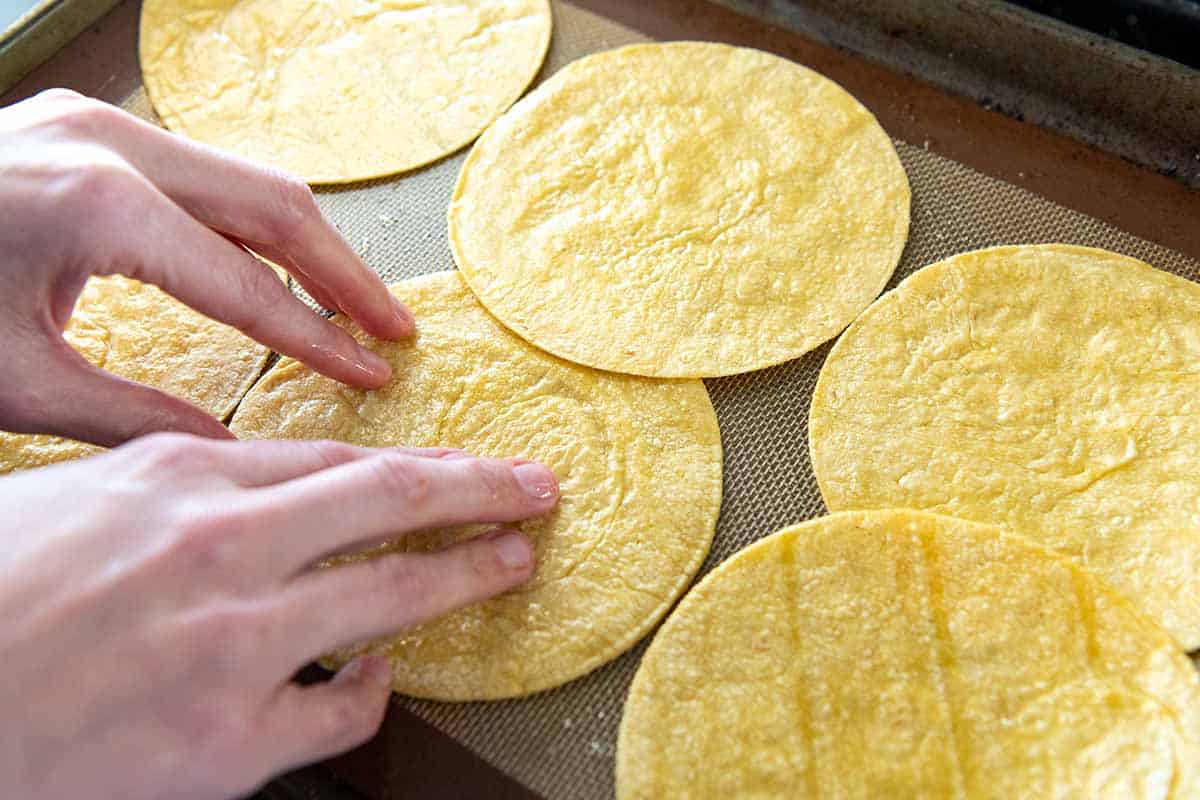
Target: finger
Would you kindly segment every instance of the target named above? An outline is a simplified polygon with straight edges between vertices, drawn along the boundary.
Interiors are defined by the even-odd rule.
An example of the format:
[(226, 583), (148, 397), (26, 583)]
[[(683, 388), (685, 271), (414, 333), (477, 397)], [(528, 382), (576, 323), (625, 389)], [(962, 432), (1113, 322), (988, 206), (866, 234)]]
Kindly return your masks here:
[(179, 431), (216, 439), (230, 439), (234, 436), (217, 420), (198, 407), (156, 389), (132, 382), (95, 367), (84, 359), (63, 340), (55, 339), (41, 350), (36, 381), (29, 378), (10, 422), (11, 429), (18, 432), (52, 434), (110, 447), (152, 432)]
[[(313, 300), (319, 305), (328, 310), (337, 310), (336, 301), (324, 291), (323, 287), (315, 285), (303, 278), (289, 272), (290, 277), (301, 285)], [(270, 260), (270, 257), (263, 253), (257, 253), (248, 247), (244, 242), (229, 234), (220, 232), (222, 236), (235, 246), (245, 250), (253, 256), (266, 260), (271, 268), (286, 271), (280, 265)]]
[(307, 662), (315, 654), (389, 635), (435, 618), (457, 608), (480, 602), (525, 583), (534, 571), (534, 551), (529, 539), (516, 531), (500, 529), (434, 553), (398, 553), (304, 573), (287, 585), (281, 600), (290, 629), (303, 632), (290, 640), (292, 667)]
[[(136, 173), (115, 170), (103, 175), (108, 182), (98, 194), (120, 194), (119, 203), (113, 197), (106, 214), (94, 222), (90, 234), (115, 261), (100, 272), (120, 272), (156, 285), (202, 313), (234, 327), (267, 346), (303, 362), (319, 372), (342, 382), (375, 389), (390, 379), (391, 368), (385, 360), (359, 345), (348, 333), (318, 315), (293, 295), (266, 264), (197, 222)], [(128, 236), (127, 230), (139, 230), (139, 236)]]
[(372, 336), (395, 339), (411, 335), (415, 328), (411, 313), (398, 301), (320, 210), (308, 186), (295, 177), (205, 144), (185, 139), (97, 101), (80, 98), (76, 104), (63, 104), (66, 119), (77, 119), (93, 140), (97, 138), (124, 158), (172, 200), (205, 225), (240, 240), (295, 275), (324, 306), (345, 312)]
[[(312, 281), (297, 270), (285, 271), (300, 285), (319, 306), (328, 311), (339, 311), (336, 300), (318, 283)], [(265, 252), (260, 253), (253, 250), (246, 244), (231, 234), (220, 232), (223, 237), (238, 247), (244, 249), (255, 257), (266, 260), (273, 268), (284, 269), (279, 264), (272, 260), (270, 255)]]
[(331, 296), (323, 286), (297, 271), (292, 276), (297, 282), (320, 307), (328, 311), (339, 311), (339, 307), (336, 299)]
[[(403, 303), (388, 290), (389, 302), (393, 308), (391, 312), (398, 319), (393, 328), (382, 327), (377, 320), (372, 324), (363, 325), (363, 319), (371, 320), (362, 306), (362, 290), (353, 285), (358, 279), (339, 272), (331, 273), (327, 270), (315, 271), (292, 253), (278, 246), (262, 242), (247, 242), (251, 248), (265, 257), (283, 265), (318, 304), (330, 311), (338, 312), (356, 321), (368, 333), (379, 338), (390, 339), (405, 338), (412, 335), (416, 328), (412, 313)], [(375, 272), (363, 264), (375, 281), (383, 282)], [(301, 191), (309, 191), (301, 183)]]
[[(516, 521), (548, 512), (557, 502), (558, 484), (551, 470), (532, 462), (469, 458), (431, 459), (384, 451), (370, 458), (361, 459), (268, 488), (256, 490), (249, 503), (281, 518), (279, 529), (287, 531), (286, 553), (290, 563), (279, 562), (281, 567), (295, 571), (330, 553), (359, 547), (407, 532), (466, 523), (495, 523)], [(281, 549), (281, 542), (267, 542), (270, 547)]]
[(303, 687), (291, 683), (282, 688), (267, 711), (261, 740), (273, 746), (276, 771), (327, 758), (350, 749), (370, 739), (378, 729), (385, 713), (391, 690), (392, 672), (388, 661), (379, 655), (362, 655), (345, 665), (329, 682)]
[[(222, 444), (219, 455), (220, 469), (225, 476), (244, 488), (262, 487), (291, 480), (353, 461), (378, 455), (381, 449), (360, 447), (336, 441), (320, 440), (246, 440)], [(464, 451), (447, 448), (422, 448), (394, 447), (387, 450), (419, 458), (464, 458), (469, 457)]]

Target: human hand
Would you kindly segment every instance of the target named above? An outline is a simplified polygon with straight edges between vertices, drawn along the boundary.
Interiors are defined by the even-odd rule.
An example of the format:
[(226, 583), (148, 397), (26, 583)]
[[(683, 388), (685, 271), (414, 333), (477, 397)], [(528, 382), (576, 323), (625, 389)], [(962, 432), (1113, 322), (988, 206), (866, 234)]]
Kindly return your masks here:
[(310, 568), (321, 557), (419, 529), (471, 522), (509, 522), (548, 512), (557, 501), (557, 482), (538, 464), (479, 459), (452, 450), (368, 450), (331, 442), (276, 441), (218, 442), (185, 435), (160, 434), (86, 460), (0, 478), (0, 665), (0, 700), (6, 735), (0, 738), (0, 797), (224, 798), (248, 792), (276, 772), (347, 749), (371, 737), (381, 720), (390, 690), (390, 667), (376, 655), (357, 658), (326, 683), (302, 688), (288, 681), (297, 669), (322, 652), (392, 632), (522, 584), (533, 572), (532, 546), (520, 533), (497, 531), (432, 554), (395, 554), (329, 569)]
[(413, 333), (413, 318), (320, 212), (307, 185), (283, 173), (168, 133), (106, 104), (63, 90), (53, 90), (0, 110), (0, 335), (7, 344), (0, 353), (0, 428), (25, 433), (51, 433), (110, 446), (155, 430), (175, 430), (228, 439), (230, 432), (197, 407), (159, 391), (123, 380), (90, 365), (62, 340), (62, 331), (88, 276), (120, 273), (158, 286), (190, 306), (335, 379), (370, 389), (384, 384), (391, 373), (388, 364), (300, 302), (247, 247), (285, 268), (325, 307), (344, 312), (377, 338), (399, 338)]

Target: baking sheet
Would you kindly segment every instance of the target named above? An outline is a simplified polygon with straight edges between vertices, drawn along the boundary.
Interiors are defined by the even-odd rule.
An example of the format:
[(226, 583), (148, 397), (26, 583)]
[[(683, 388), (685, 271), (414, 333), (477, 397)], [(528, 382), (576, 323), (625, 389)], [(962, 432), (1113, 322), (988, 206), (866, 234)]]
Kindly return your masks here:
[(6, 27), (0, 30), (0, 94), (6, 90), (69, 42), (88, 26), (112, 9), (119, 0), (38, 0), (28, 10)]
[[(445, 704), (399, 698), (393, 701), (412, 710), (545, 797), (611, 798), (616, 732), (625, 693), (647, 641), (628, 654), (565, 687), (526, 699), (496, 703)], [(807, 408), (827, 344), (805, 357), (776, 368), (707, 382), (719, 417), (726, 456), (725, 501), (712, 552), (701, 574), (737, 550), (781, 527), (824, 513), (808, 459), (806, 435)], [(1200, 278), (1200, 263), (928, 151), (924, 142), (896, 142), (914, 191), (911, 236), (892, 286), (920, 266), (964, 250), (999, 244), (1056, 241), (1104, 247), (1128, 254), (1195, 280)], [(406, 176), (318, 191), (318, 202), (370, 264), (391, 281), (454, 267), (446, 241), (445, 212), (463, 153)], [(583, 54), (647, 39), (638, 33), (569, 3), (555, 3), (555, 35), (542, 79)], [(144, 90), (139, 86), (111, 99), (143, 117), (153, 118)]]

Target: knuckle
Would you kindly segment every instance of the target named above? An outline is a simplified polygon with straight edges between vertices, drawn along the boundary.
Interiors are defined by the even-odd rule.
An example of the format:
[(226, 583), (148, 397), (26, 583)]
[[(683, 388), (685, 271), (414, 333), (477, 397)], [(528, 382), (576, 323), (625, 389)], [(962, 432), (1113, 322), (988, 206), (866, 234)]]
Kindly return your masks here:
[(499, 503), (518, 498), (523, 499), (516, 489), (510, 468), (495, 461), (479, 459), (464, 464), (468, 479), (482, 500), (489, 503)]
[(315, 461), (322, 469), (327, 469), (353, 461), (358, 455), (358, 450), (353, 445), (333, 440), (316, 440), (303, 443), (310, 449)]
[(389, 554), (370, 560), (363, 565), (365, 571), (358, 575), (353, 587), (347, 590), (353, 593), (351, 599), (364, 597), (363, 587), (371, 587), (366, 593), (376, 611), (381, 612), (399, 628), (408, 627), (419, 615), (419, 608), (429, 605), (437, 605), (448, 587), (445, 574), (436, 577), (428, 568), (424, 558), (410, 554)]
[(96, 160), (65, 172), (58, 180), (60, 202), (69, 209), (81, 214), (86, 214), (89, 220), (100, 216), (106, 222), (110, 222), (112, 217), (129, 208), (131, 198), (136, 196), (142, 187), (137, 184), (136, 176), (127, 166), (112, 160)]
[(389, 499), (410, 511), (428, 505), (433, 493), (433, 483), (429, 472), (419, 460), (405, 455), (384, 453), (371, 460), (376, 479)]
[(149, 477), (169, 478), (187, 474), (195, 474), (207, 471), (212, 465), (212, 443), (201, 438), (185, 434), (164, 432), (146, 435), (126, 446), (129, 453), (136, 461), (144, 474)]
[(55, 102), (74, 101), (85, 100), (84, 96), (76, 91), (65, 88), (52, 88), (41, 91), (33, 99), (44, 102)]
[(301, 180), (287, 173), (279, 173), (276, 178), (278, 201), (269, 225), (268, 236), (271, 244), (281, 244), (289, 242), (304, 234), (315, 218), (320, 216), (319, 208), (311, 188)]
[(245, 254), (240, 264), (236, 265), (233, 274), (236, 284), (236, 295), (245, 299), (245, 302), (230, 305), (226, 312), (226, 322), (251, 338), (260, 339), (272, 331), (278, 331), (288, 319), (295, 301), (286, 287), (270, 268), (259, 262), (251, 255)]
[(242, 272), (242, 288), (246, 295), (262, 302), (273, 302), (277, 299), (287, 299), (287, 290), (276, 274), (269, 267), (248, 254), (243, 260), (244, 268)]
[(402, 598), (414, 596), (424, 597), (431, 593), (435, 588), (428, 571), (422, 568), (422, 560), (407, 554), (390, 554), (367, 562), (373, 572), (373, 583), (401, 602), (405, 602)]
[(290, 301), (287, 290), (268, 268), (255, 262), (252, 256), (246, 255), (236, 270), (235, 275), (238, 296), (245, 298), (246, 302), (232, 306), (229, 311), (229, 323), (238, 330), (253, 338), (259, 337), (265, 329), (277, 324), (281, 313), (287, 310), (280, 305)]
[(55, 94), (45, 99), (60, 106), (55, 118), (58, 128), (82, 137), (90, 138), (115, 125), (123, 124), (126, 118), (125, 114), (113, 105), (66, 90), (51, 90)]
[(496, 576), (501, 575), (507, 572), (494, 548), (489, 546), (476, 546), (466, 548), (466, 567), (470, 578), (475, 585), (491, 583)]
[(208, 609), (199, 617), (192, 631), (192, 642), (197, 651), (211, 663), (213, 654), (221, 654), (232, 668), (237, 669), (241, 658), (248, 652), (253, 652), (262, 646), (263, 625), (257, 613), (244, 604), (230, 603)]
[(339, 698), (337, 702), (330, 703), (326, 711), (322, 725), (324, 738), (330, 747), (338, 749), (350, 748), (367, 740), (376, 732), (382, 720), (383, 709), (372, 703), (363, 703), (361, 697)]
[(177, 541), (173, 556), (196, 572), (214, 571), (224, 574), (229, 572), (228, 567), (237, 562), (240, 544), (251, 528), (250, 514), (236, 507), (229, 507), (216, 510), (209, 508), (191, 509), (183, 513), (185, 518), (177, 524)]

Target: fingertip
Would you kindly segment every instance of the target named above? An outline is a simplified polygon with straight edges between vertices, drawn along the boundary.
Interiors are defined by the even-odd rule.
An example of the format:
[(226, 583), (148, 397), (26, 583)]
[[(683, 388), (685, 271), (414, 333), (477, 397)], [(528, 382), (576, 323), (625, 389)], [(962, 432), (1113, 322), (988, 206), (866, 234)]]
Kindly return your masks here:
[(365, 375), (364, 385), (372, 389), (377, 389), (387, 384), (391, 379), (393, 373), (391, 365), (386, 359), (360, 345), (360, 360), (356, 365)]
[(480, 537), (480, 540), (488, 543), (502, 566), (507, 570), (527, 577), (532, 574), (535, 558), (534, 548), (529, 538), (516, 530), (501, 528), (489, 532)]
[(364, 654), (357, 659), (360, 665), (358, 683), (365, 698), (364, 703), (370, 709), (365, 730), (361, 734), (361, 741), (366, 741), (376, 734), (383, 720), (392, 691), (393, 676), (391, 663), (387, 658), (376, 654)]
[(409, 309), (397, 298), (389, 292), (386, 296), (388, 301), (383, 309), (362, 310), (357, 314), (352, 315), (366, 332), (377, 338), (387, 340), (399, 340), (411, 337), (416, 331), (415, 317)]
[(383, 656), (376, 654), (366, 654), (360, 658), (363, 660), (362, 673), (365, 681), (374, 685), (382, 687), (388, 687), (389, 693), (392, 682), (392, 667), (390, 661)]
[(540, 463), (519, 459), (514, 459), (509, 461), (513, 466), (513, 473), (524, 492), (533, 499), (540, 502), (552, 503), (557, 501), (560, 490), (557, 478), (552, 471)]
[(320, 749), (323, 754), (333, 754), (357, 746), (373, 737), (381, 725), (391, 693), (391, 667), (386, 658), (370, 653), (360, 655), (341, 668), (328, 684), (301, 690), (309, 697), (320, 702), (313, 706), (312, 718), (318, 722), (316, 740), (321, 743)]
[(211, 433), (206, 435), (210, 438), (225, 441), (232, 441), (237, 440), (237, 436), (226, 426), (216, 420), (212, 420), (217, 424), (210, 429)]
[(201, 409), (176, 398), (168, 397), (164, 409), (169, 409), (165, 418), (157, 419), (151, 414), (132, 438), (154, 432), (173, 432), (186, 433), (210, 439), (225, 441), (236, 439), (235, 435), (220, 421)]
[(339, 670), (331, 681), (335, 685), (356, 685), (390, 687), (392, 679), (391, 665), (387, 658), (373, 653), (365, 653), (357, 656)]
[(416, 322), (415, 317), (405, 304), (393, 295), (389, 295), (395, 320), (395, 338), (406, 338), (413, 335), (416, 331)]

